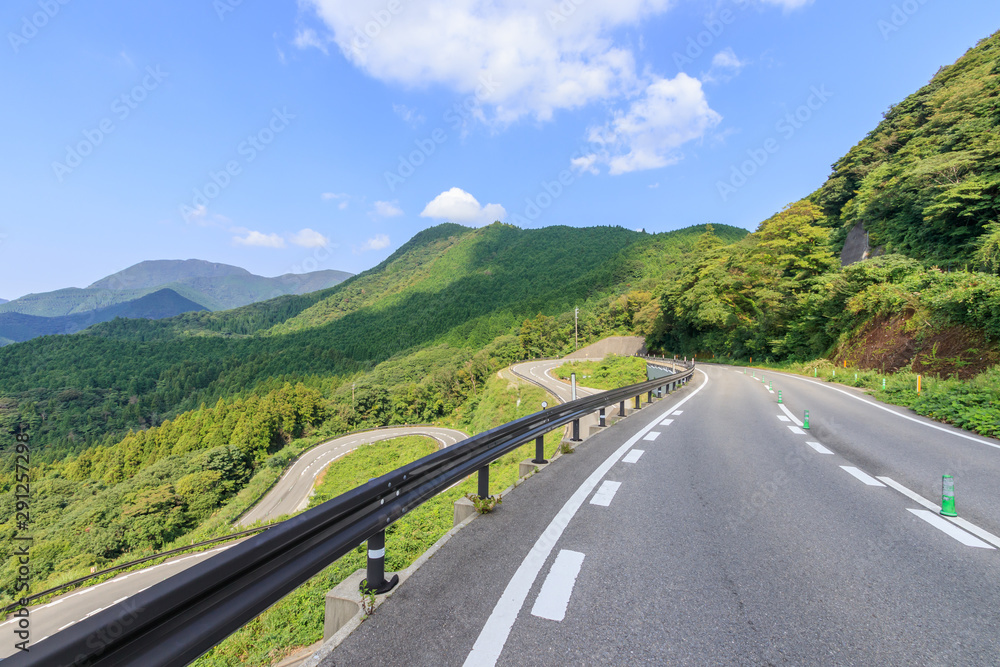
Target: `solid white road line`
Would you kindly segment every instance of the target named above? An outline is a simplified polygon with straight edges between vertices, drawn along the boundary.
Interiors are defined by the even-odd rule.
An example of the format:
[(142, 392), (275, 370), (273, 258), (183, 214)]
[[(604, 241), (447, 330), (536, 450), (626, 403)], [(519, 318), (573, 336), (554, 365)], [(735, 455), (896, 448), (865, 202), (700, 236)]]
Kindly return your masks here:
[(784, 404), (778, 404), (778, 406), (791, 421), (798, 426), (802, 427), (803, 422), (798, 419)]
[(659, 421), (659, 425), (664, 426), (668, 426), (673, 423), (673, 419), (667, 418), (669, 419), (665, 419), (660, 422)]
[(793, 433), (799, 435), (806, 435), (805, 431), (796, 426), (790, 425), (788, 425), (789, 430)]
[(994, 547), (953, 525), (937, 514), (924, 510), (908, 509), (908, 511), (914, 514), (928, 523), (965, 545), (977, 548), (994, 549)]
[(844, 470), (860, 481), (869, 486), (880, 487), (884, 487), (886, 485), (855, 467), (849, 466), (839, 466)]
[(786, 423), (791, 421), (789, 418), (783, 415), (778, 415), (777, 418), (781, 421)]
[[(492, 667), (500, 656), (514, 623), (537, 576), (561, 535), (591, 492), (615, 464), (647, 432), (655, 426), (655, 421), (646, 426), (628, 440), (605, 460), (578, 488), (553, 518), (531, 549), (511, 579), (486, 622), (465, 662), (463, 667)], [(699, 393), (708, 383), (708, 375), (698, 369), (705, 379), (704, 383), (674, 406), (678, 408)]]
[(834, 453), (817, 442), (807, 442), (805, 443), (819, 453), (822, 454), (832, 455)]
[(621, 460), (626, 463), (636, 463), (640, 457), (644, 454), (644, 450), (633, 449), (625, 455), (625, 457)]
[(645, 436), (643, 438), (644, 441), (654, 441), (659, 437), (660, 433), (655, 431), (649, 433)]
[[(1000, 537), (991, 533), (968, 521), (961, 517), (942, 517), (944, 518), (996, 547), (1000, 548)], [(932, 502), (890, 478), (882, 476), (877, 478), (889, 486), (933, 512), (938, 512), (940, 508)]]
[(841, 393), (851, 398), (915, 423), (962, 438), (986, 445), (995, 449), (1000, 449), (1000, 445), (995, 444), (981, 438), (959, 432), (953, 428), (946, 428), (900, 413), (885, 406), (872, 401), (867, 400), (844, 390), (839, 389), (824, 382), (818, 382), (814, 380), (790, 374), (779, 373), (784, 376), (818, 385), (827, 389)]
[(565, 616), (574, 585), (581, 568), (585, 555), (579, 552), (567, 550), (561, 550), (557, 556), (532, 608), (532, 615), (555, 621), (562, 621)]
[(609, 506), (622, 483), (606, 480), (594, 495), (589, 504), (603, 506)]

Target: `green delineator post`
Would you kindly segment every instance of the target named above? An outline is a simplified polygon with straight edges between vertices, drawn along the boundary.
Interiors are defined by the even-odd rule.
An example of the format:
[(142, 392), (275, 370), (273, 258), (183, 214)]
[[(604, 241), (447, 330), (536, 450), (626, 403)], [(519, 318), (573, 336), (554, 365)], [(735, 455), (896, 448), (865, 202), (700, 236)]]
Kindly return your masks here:
[(783, 403), (782, 398), (782, 393), (780, 389), (778, 392), (778, 404), (782, 404)]
[(814, 377), (818, 377), (818, 367), (814, 367)]
[(810, 428), (809, 423), (809, 411), (805, 409), (804, 414), (803, 429), (804, 429), (808, 430)]
[(886, 378), (883, 378), (882, 383), (882, 389), (885, 390), (886, 388)]
[(769, 381), (768, 386), (769, 390), (773, 390), (773, 382), (771, 381)]
[(957, 517), (954, 493), (954, 480), (952, 476), (945, 474), (942, 478), (942, 508), (940, 512), (941, 515), (951, 517)]

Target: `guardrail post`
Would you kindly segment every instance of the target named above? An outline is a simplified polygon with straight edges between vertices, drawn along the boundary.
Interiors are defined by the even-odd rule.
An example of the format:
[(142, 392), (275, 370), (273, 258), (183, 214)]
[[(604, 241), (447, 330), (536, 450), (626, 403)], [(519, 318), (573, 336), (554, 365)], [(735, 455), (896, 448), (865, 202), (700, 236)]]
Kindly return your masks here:
[(620, 401), (619, 412), (619, 417), (621, 418), (625, 418), (626, 416), (626, 409), (625, 400)]
[(641, 408), (641, 395), (637, 395), (635, 398), (634, 406), (636, 410), (642, 409)]
[(536, 454), (535, 459), (532, 460), (532, 463), (539, 464), (545, 464), (549, 462), (544, 458), (544, 436), (538, 436), (535, 441), (536, 447)]
[(362, 589), (372, 591), (378, 594), (386, 593), (398, 583), (399, 577), (395, 573), (390, 580), (386, 580), (384, 575), (385, 551), (385, 532), (381, 531), (368, 539), (368, 553), (366, 579), (362, 584)]
[(479, 469), (478, 476), (478, 497), (481, 499), (485, 499), (489, 497), (489, 464)]
[(651, 404), (653, 401), (653, 391), (649, 390), (647, 394), (647, 404)]
[(606, 414), (605, 409), (606, 408), (602, 407), (599, 412), (599, 427), (606, 427)]
[(575, 419), (573, 422), (572, 435), (572, 442), (581, 442), (580, 433), (580, 426), (579, 419)]

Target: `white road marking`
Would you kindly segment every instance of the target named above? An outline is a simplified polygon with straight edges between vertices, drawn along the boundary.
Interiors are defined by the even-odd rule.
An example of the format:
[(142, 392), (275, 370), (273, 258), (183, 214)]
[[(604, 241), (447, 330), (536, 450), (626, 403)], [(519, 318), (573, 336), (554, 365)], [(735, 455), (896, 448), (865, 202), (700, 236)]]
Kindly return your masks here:
[(799, 435), (806, 435), (805, 431), (796, 426), (790, 425), (788, 425), (789, 430), (793, 433)]
[(885, 406), (862, 398), (844, 390), (839, 389), (828, 384), (790, 374), (781, 373), (781, 375), (818, 385), (827, 389), (841, 393), (851, 398), (915, 423), (959, 437), (992, 447), (996, 449), (1000, 449), (1000, 445), (995, 444), (980, 438), (963, 433), (951, 428), (946, 428), (900, 413)]
[(676, 416), (680, 415), (684, 412), (681, 410), (677, 410), (670, 414)]
[(590, 504), (608, 507), (609, 506), (621, 484), (620, 482), (605, 480), (601, 486), (591, 499)]
[(660, 422), (659, 421), (659, 425), (664, 426), (668, 426), (673, 423), (673, 421), (675, 420), (667, 418), (669, 419), (665, 419)]
[(659, 436), (661, 432), (653, 432), (646, 434), (643, 438), (644, 441), (655, 441)]
[[(996, 547), (1000, 548), (1000, 537), (999, 537), (960, 517), (942, 517), (948, 520)], [(904, 495), (930, 510), (934, 512), (938, 512), (940, 508), (932, 502), (923, 497), (888, 477), (880, 476), (878, 479)]]
[(56, 631), (59, 632), (73, 625), (79, 621), (72, 621), (61, 627)]
[(966, 546), (979, 548), (994, 549), (994, 547), (953, 525), (937, 514), (924, 510), (909, 509), (907, 510)]
[(806, 444), (813, 448), (817, 453), (831, 455), (834, 453), (817, 442), (811, 442), (807, 441)]
[[(609, 456), (580, 486), (557, 513), (530, 550), (511, 579), (486, 622), (464, 663), (464, 667), (492, 667), (500, 656), (514, 623), (537, 576), (561, 535), (590, 493), (622, 456), (647, 432), (655, 426), (655, 422), (646, 426)], [(698, 369), (705, 378), (705, 382), (673, 407), (679, 407), (699, 393), (708, 383), (708, 375)]]
[(626, 463), (633, 463), (637, 462), (640, 457), (644, 454), (644, 450), (633, 449), (621, 460)]
[(565, 617), (566, 611), (570, 597), (585, 556), (583, 553), (567, 550), (561, 550), (557, 556), (548, 575), (545, 580), (531, 611), (532, 615), (555, 621), (562, 621)]
[(791, 421), (798, 426), (803, 426), (803, 422), (798, 419), (784, 404), (778, 404), (778, 406)]
[(780, 421), (785, 422), (790, 422), (791, 420), (787, 417), (783, 415), (778, 415), (777, 417)]
[(860, 481), (869, 486), (880, 487), (884, 487), (885, 485), (876, 479), (868, 475), (856, 467), (848, 466), (839, 466), (844, 470)]

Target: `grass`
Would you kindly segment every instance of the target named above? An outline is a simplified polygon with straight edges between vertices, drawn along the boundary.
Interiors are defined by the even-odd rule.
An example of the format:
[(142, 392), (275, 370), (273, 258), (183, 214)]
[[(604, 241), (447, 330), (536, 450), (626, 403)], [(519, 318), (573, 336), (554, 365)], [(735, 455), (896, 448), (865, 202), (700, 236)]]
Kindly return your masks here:
[[(301, 647), (312, 645), (322, 639), (325, 594), (353, 572), (365, 566), (365, 546), (361, 545), (281, 600), (193, 663), (199, 667), (262, 667), (273, 664)], [(389, 527), (386, 539), (386, 572), (403, 570), (452, 528), (454, 502), (467, 494), (476, 492), (477, 477), (473, 476), (420, 506)], [(312, 504), (325, 500), (433, 451), (437, 447), (433, 440), (417, 436), (394, 439), (360, 447), (330, 466), (318, 488)], [(455, 425), (477, 433), (533, 412), (548, 395), (538, 387), (517, 385), (493, 376), (481, 393), (464, 406), (463, 418)], [(495, 495), (517, 482), (519, 462), (534, 455), (534, 443), (529, 443), (490, 464), (490, 494)], [(545, 439), (546, 458), (554, 456), (562, 437), (562, 429), (548, 433)]]
[(634, 357), (622, 357), (615, 355), (609, 355), (600, 361), (571, 361), (555, 369), (554, 373), (561, 379), (568, 380), (575, 371), (579, 385), (597, 389), (606, 390), (614, 389), (645, 381), (647, 377), (645, 360)]

